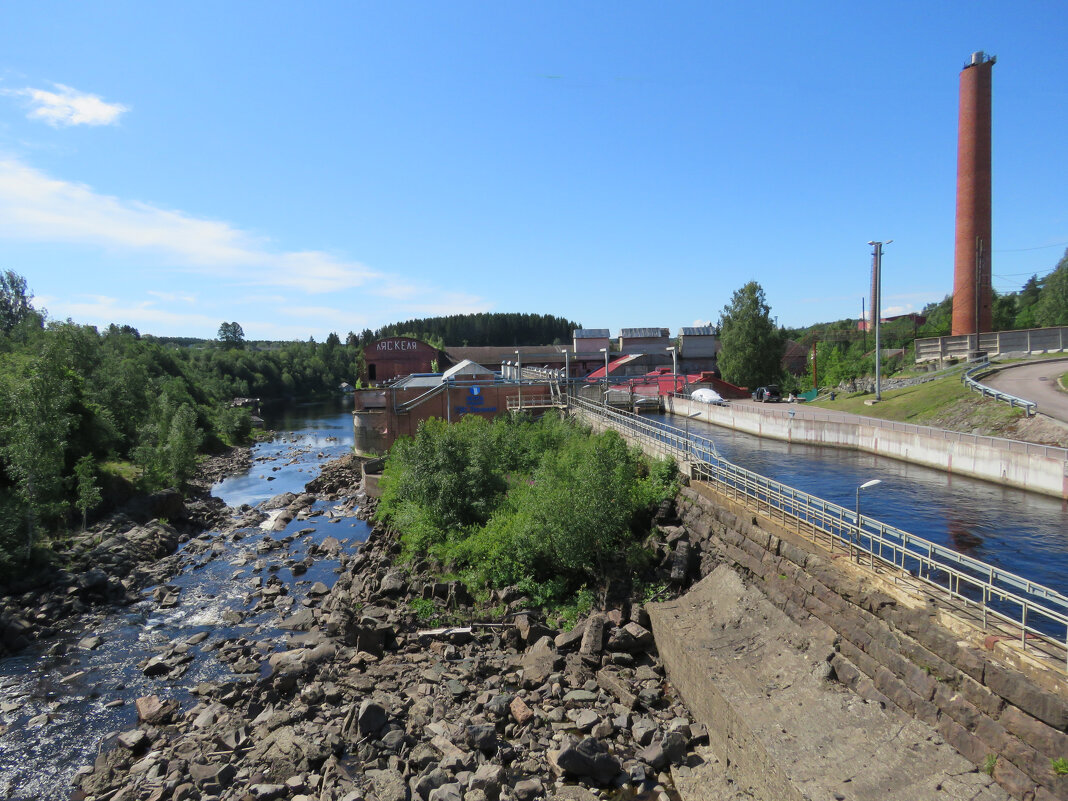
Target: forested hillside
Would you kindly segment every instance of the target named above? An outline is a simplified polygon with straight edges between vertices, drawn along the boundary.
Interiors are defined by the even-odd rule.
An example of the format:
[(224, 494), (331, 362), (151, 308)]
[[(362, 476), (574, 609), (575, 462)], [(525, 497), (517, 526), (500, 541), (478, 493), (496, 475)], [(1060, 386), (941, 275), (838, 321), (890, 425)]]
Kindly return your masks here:
[[(786, 336), (808, 349), (816, 346), (819, 384), (824, 387), (874, 373), (874, 333), (857, 330), (857, 319), (846, 319), (785, 331)], [(1052, 271), (1043, 277), (1032, 275), (1017, 292), (993, 293), (993, 329), (997, 331), (1068, 325), (1068, 249)], [(953, 297), (949, 294), (941, 301), (927, 304), (920, 313), (925, 321), (904, 318), (881, 324), (881, 344), (884, 349), (902, 349), (903, 355), (886, 358), (882, 365), (885, 375), (908, 363), (913, 341), (917, 338), (947, 336), (951, 330)], [(811, 386), (811, 372), (806, 386)]]
[(460, 346), (506, 346), (560, 344), (570, 342), (573, 330), (582, 326), (564, 318), (551, 315), (512, 313), (480, 313), (409, 320), (384, 326), (374, 332), (365, 330), (360, 338), (362, 345), (372, 340), (391, 336), (410, 335), (441, 347)]

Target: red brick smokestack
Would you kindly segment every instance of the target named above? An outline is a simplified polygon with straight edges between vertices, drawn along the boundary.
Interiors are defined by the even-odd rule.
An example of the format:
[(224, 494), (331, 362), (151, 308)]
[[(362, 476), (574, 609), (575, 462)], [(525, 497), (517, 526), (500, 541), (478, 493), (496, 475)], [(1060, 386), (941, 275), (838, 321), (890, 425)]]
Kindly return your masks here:
[(991, 236), (991, 120), (992, 68), (997, 58), (985, 56), (981, 51), (972, 54), (970, 62), (960, 72), (954, 288), (951, 335), (972, 334), (992, 331)]

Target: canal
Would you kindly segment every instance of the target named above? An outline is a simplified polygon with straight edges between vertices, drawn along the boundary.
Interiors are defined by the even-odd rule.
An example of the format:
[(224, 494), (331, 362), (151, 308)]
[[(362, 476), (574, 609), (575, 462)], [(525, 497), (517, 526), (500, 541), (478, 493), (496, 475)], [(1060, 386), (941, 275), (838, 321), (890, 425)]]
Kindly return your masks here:
[(1007, 570), (1068, 595), (1068, 503), (1063, 500), (852, 450), (798, 444), (758, 437), (745, 433), (671, 415), (647, 416), (713, 440), (721, 456), (742, 467), (850, 509), (855, 508), (858, 486), (876, 479), (882, 483), (860, 492), (862, 514)]

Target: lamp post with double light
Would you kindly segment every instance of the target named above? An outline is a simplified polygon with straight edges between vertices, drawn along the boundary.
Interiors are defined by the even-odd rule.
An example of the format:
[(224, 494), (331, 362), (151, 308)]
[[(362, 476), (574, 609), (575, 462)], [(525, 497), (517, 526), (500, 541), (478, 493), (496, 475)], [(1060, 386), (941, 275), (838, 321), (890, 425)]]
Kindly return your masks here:
[(598, 350), (604, 354), (604, 383), (603, 402), (606, 407), (607, 405), (608, 383), (608, 377), (609, 357), (608, 348), (602, 348)]
[(875, 329), (875, 402), (881, 401), (881, 352), (880, 329), (881, 307), (881, 261), (883, 253), (882, 249), (884, 245), (889, 244), (894, 240), (887, 240), (886, 242), (874, 241), (869, 241), (868, 245), (873, 246), (873, 275), (872, 288), (873, 296), (871, 300), (872, 318)]
[(522, 413), (522, 378), (523, 378), (521, 362), (521, 354), (519, 350), (515, 350), (515, 354), (517, 358), (517, 367), (518, 389), (518, 398), (519, 412)]
[[(862, 522), (860, 500), (860, 496), (861, 490), (870, 488), (882, 483), (880, 479), (873, 479), (858, 486), (856, 490), (856, 504), (855, 508), (856, 516), (856, 543), (859, 549), (860, 539), (860, 535), (862, 528)], [(852, 558), (852, 542), (851, 549), (850, 558)]]
[(670, 346), (665, 349), (670, 352), (672, 357), (673, 394), (677, 392), (678, 388), (677, 383), (678, 372), (677, 371), (677, 346)]

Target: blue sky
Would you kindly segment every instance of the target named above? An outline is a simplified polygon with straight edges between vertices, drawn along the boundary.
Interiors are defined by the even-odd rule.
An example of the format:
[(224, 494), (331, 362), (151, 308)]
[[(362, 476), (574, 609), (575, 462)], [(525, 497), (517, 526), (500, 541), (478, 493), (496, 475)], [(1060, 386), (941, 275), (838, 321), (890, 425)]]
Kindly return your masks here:
[(884, 256), (884, 313), (916, 310), (952, 291), (958, 73), (973, 49), (994, 53), (994, 284), (1004, 292), (1052, 269), (1068, 244), (1068, 77), (1063, 64), (1068, 8), (1063, 2), (675, 2), (435, 2), (244, 3), (11, 3), (0, 10), (0, 267), (22, 274), (49, 315), (97, 325), (128, 323), (149, 334), (213, 337), (221, 321), (238, 320), (250, 339), (318, 339), (417, 316), (484, 311), (552, 313), (595, 327), (680, 326), (716, 320), (733, 291), (751, 279), (760, 282), (779, 324), (792, 326), (856, 316), (868, 291), (871, 239), (893, 239)]

